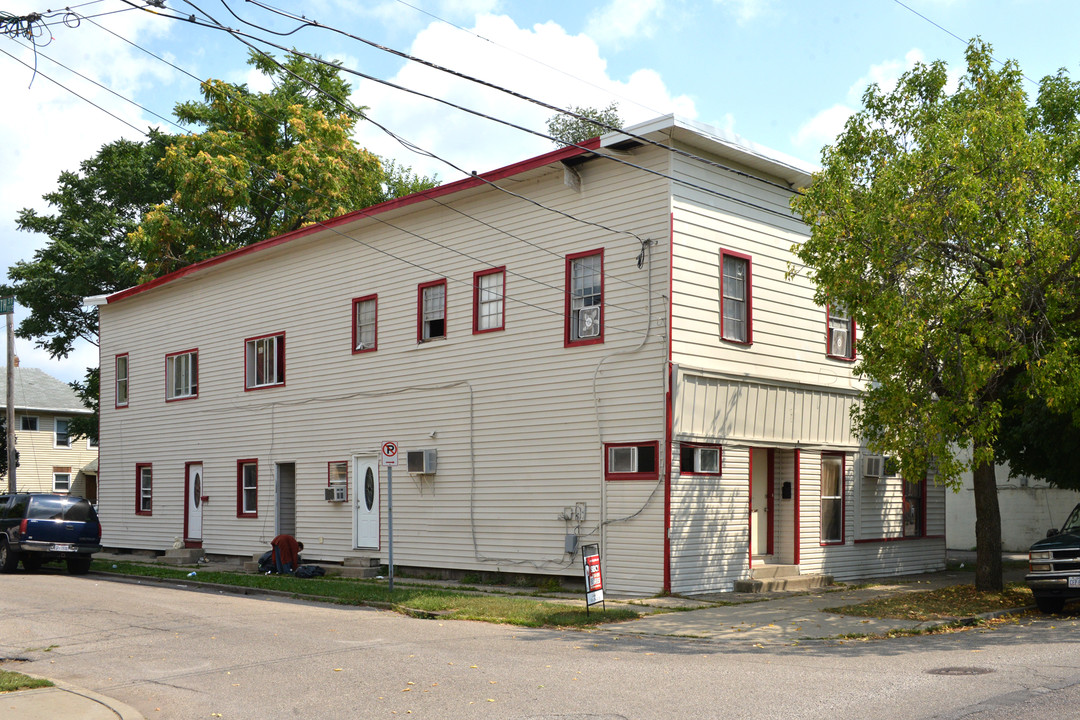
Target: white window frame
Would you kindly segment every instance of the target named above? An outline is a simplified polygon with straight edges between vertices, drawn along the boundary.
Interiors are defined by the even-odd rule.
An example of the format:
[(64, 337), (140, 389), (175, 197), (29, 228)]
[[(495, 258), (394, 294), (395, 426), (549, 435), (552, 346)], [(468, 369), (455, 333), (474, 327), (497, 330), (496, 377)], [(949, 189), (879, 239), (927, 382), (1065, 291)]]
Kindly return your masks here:
[[(853, 317), (840, 305), (830, 305), (827, 312), (827, 355), (834, 358), (852, 360), (855, 356), (854, 348), (855, 336), (855, 327)], [(841, 332), (846, 338), (846, 343), (839, 353), (834, 348), (834, 340)]]
[[(70, 427), (70, 418), (54, 418), (53, 443), (54, 449), (67, 449), (72, 447)], [(65, 424), (63, 435), (65, 439), (65, 443), (60, 442), (61, 433), (59, 427), (60, 422)]]
[[(69, 493), (71, 488), (71, 477), (72, 473), (68, 472), (53, 472), (53, 481), (52, 492), (60, 492)], [(63, 488), (58, 485), (58, 478), (62, 478), (66, 478), (65, 479)]]
[(171, 401), (198, 397), (198, 350), (191, 350), (172, 354), (166, 356), (166, 400)]
[(153, 476), (152, 465), (139, 465), (138, 470), (139, 495), (138, 500), (139, 505), (138, 510), (138, 514), (152, 514)]
[[(844, 497), (845, 493), (845, 459), (842, 455), (829, 453), (821, 455), (821, 479), (819, 492), (820, 504), (819, 539), (821, 545), (835, 545), (844, 543), (845, 527)], [(825, 480), (825, 466), (827, 462), (830, 464), (834, 463), (838, 466), (836, 495), (826, 495)], [(838, 521), (838, 537), (826, 537), (826, 508), (830, 506), (837, 515)]]
[[(114, 373), (115, 371), (115, 408), (127, 407), (129, 403), (129, 357), (126, 353), (115, 356)], [(121, 374), (121, 364), (123, 368), (123, 372)]]
[[(284, 333), (278, 333), (245, 340), (245, 389), (252, 389), (285, 385), (284, 349), (285, 338)], [(263, 379), (259, 380), (260, 373)]]

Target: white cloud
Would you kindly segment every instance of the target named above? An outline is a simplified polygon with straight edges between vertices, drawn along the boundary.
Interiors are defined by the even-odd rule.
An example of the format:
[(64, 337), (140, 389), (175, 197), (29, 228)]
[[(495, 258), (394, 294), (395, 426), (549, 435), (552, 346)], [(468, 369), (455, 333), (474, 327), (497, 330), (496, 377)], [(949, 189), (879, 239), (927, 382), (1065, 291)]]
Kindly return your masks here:
[(917, 63), (925, 62), (925, 54), (919, 49), (915, 48), (907, 52), (902, 60), (890, 60), (871, 66), (867, 74), (860, 78), (849, 88), (848, 95), (849, 102), (859, 103), (866, 89), (872, 84), (877, 84), (882, 92), (887, 93), (893, 90), (902, 74), (914, 68)]
[(664, 10), (665, 4), (664, 0), (611, 0), (608, 5), (592, 13), (587, 20), (585, 32), (599, 43), (604, 44), (637, 37), (651, 37)]
[[(562, 108), (570, 106), (604, 107), (616, 101), (624, 122), (631, 124), (672, 112), (691, 118), (697, 117), (693, 100), (685, 96), (672, 97), (658, 73), (648, 69), (637, 70), (624, 81), (611, 78), (595, 41), (586, 35), (570, 35), (560, 26), (551, 22), (520, 29), (511, 18), (499, 15), (479, 15), (472, 31), (491, 41), (486, 42), (443, 24), (432, 24), (417, 35), (409, 53)], [(552, 142), (421, 98), (369, 82), (361, 82), (355, 100), (370, 107), (370, 116), (407, 140), (450, 160), (466, 171), (482, 172), (554, 149)], [(545, 123), (554, 111), (410, 62), (390, 81), (540, 132), (547, 132)], [(458, 180), (463, 175), (441, 163), (405, 151), (403, 147), (369, 124), (363, 124), (356, 136), (361, 145), (381, 155), (392, 157), (426, 175), (437, 173), (442, 181)]]
[(759, 16), (764, 14), (770, 10), (772, 0), (713, 0), (719, 5), (729, 10), (736, 18), (737, 22), (741, 24), (749, 22)]
[(804, 150), (811, 150), (823, 147), (832, 143), (843, 129), (844, 125), (848, 119), (855, 111), (849, 106), (842, 104), (837, 104), (819, 113), (801, 126), (796, 133), (792, 141), (795, 146)]

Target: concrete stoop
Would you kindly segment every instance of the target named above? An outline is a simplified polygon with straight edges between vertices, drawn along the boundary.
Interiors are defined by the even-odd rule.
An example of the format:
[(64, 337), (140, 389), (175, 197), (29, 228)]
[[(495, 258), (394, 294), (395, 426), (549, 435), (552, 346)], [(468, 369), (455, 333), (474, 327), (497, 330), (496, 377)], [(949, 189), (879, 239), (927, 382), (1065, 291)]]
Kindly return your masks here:
[(734, 588), (735, 592), (752, 593), (801, 591), (830, 586), (832, 582), (832, 576), (819, 574), (811, 575), (801, 575), (796, 565), (764, 564), (752, 569), (752, 578), (736, 581)]
[(162, 556), (156, 560), (162, 564), (181, 565), (192, 565), (197, 564), (199, 560), (204, 554), (204, 550), (200, 548), (181, 548), (177, 549), (170, 549)]

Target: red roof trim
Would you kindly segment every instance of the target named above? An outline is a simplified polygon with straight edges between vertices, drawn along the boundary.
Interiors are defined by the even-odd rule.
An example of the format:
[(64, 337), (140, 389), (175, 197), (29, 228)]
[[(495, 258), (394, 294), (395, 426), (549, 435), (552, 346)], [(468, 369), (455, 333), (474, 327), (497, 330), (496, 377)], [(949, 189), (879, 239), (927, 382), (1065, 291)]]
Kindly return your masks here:
[(578, 147), (566, 147), (482, 174), (388, 201), (343, 215), (221, 254), (203, 261), (198, 262), (152, 280), (146, 283), (111, 294), (105, 300), (109, 304), (146, 291), (239, 256), (276, 246), (311, 234), (326, 229), (349, 223), (358, 218), (380, 214), (428, 200), (453, 194), (470, 188), (516, 175), (557, 162), (582, 155), (601, 146), (598, 137), (580, 143), (585, 150)]

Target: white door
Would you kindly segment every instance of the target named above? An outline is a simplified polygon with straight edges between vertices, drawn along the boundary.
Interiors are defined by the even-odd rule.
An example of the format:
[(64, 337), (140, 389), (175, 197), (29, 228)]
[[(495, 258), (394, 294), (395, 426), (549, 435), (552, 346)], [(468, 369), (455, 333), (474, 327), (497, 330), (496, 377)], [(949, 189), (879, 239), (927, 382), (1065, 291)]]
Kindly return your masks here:
[(354, 457), (354, 490), (353, 494), (354, 508), (355, 547), (379, 549), (380, 533), (380, 519), (379, 504), (380, 488), (378, 456), (370, 457)]
[(202, 496), (204, 491), (203, 484), (203, 471), (202, 464), (188, 464), (187, 491), (187, 540), (202, 541)]
[(751, 502), (751, 551), (753, 556), (761, 556), (768, 553), (768, 513), (770, 512), (767, 483), (768, 479), (768, 450), (755, 448), (751, 450), (752, 455)]

